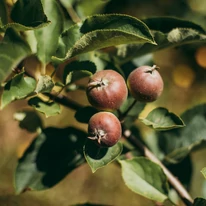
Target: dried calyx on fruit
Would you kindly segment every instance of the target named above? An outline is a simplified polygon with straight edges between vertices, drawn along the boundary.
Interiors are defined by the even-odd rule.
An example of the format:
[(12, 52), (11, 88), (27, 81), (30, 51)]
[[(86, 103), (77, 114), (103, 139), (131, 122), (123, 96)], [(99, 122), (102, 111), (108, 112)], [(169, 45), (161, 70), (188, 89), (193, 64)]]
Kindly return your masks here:
[(92, 106), (98, 109), (102, 110), (106, 110), (110, 111), (115, 110), (120, 108), (120, 107), (127, 98), (128, 92), (127, 86), (125, 81), (123, 77), (117, 72), (113, 70), (104, 70), (96, 72), (92, 77), (91, 77), (87, 86), (87, 96), (88, 100)]
[(98, 112), (91, 117), (88, 124), (88, 134), (89, 134), (88, 138), (95, 141), (96, 144), (101, 147), (110, 147), (114, 145), (118, 142), (122, 135), (122, 131), (121, 124), (118, 118), (113, 114), (109, 112)]
[(161, 94), (163, 90), (164, 84), (162, 78), (159, 73), (157, 69), (159, 69), (160, 68), (155, 65), (151, 67), (149, 66), (143, 66), (139, 67), (132, 71), (128, 77), (127, 82), (128, 87), (131, 94), (136, 100), (144, 102), (151, 102), (156, 100)]

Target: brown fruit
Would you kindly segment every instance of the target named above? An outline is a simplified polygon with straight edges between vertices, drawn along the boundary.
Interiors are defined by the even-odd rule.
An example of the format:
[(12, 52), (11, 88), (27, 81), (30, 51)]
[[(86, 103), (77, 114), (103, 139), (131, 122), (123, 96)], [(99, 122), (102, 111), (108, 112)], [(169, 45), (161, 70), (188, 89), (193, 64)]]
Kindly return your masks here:
[(155, 64), (153, 67), (147, 66), (143, 66), (139, 67), (130, 73), (130, 74), (127, 80), (128, 87), (131, 94), (136, 100), (144, 102), (151, 102), (156, 100), (161, 94), (163, 90), (164, 84), (162, 78), (157, 70), (157, 68)]
[(91, 117), (88, 124), (88, 131), (89, 137), (87, 138), (94, 140), (96, 144), (102, 147), (110, 147), (116, 144), (119, 140), (121, 138), (122, 132), (121, 124), (118, 118), (113, 114), (109, 112), (98, 112)]
[(114, 110), (119, 109), (120, 107), (126, 99), (128, 94), (128, 91), (126, 83), (123, 77), (117, 72), (113, 70), (101, 70), (103, 71), (96, 72), (90, 79), (87, 88), (87, 98), (91, 105), (98, 109), (111, 111)]

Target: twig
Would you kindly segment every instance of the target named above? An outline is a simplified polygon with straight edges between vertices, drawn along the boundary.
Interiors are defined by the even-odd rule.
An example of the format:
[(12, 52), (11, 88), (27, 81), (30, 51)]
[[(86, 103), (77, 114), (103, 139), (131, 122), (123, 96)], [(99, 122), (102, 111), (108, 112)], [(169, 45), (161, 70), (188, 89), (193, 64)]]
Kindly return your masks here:
[(137, 102), (137, 101), (135, 98), (134, 101), (132, 103), (125, 112), (120, 115), (119, 118), (120, 122), (121, 120), (122, 122), (127, 115)]
[(136, 137), (126, 130), (124, 133), (124, 137), (126, 138), (134, 144), (132, 145), (135, 145), (144, 153), (145, 157), (149, 158), (151, 160), (156, 163), (162, 168), (170, 183), (177, 192), (186, 206), (192, 206), (193, 204), (193, 199), (178, 179), (168, 170), (154, 154), (144, 145), (143, 145), (141, 141), (136, 138)]
[(71, 109), (76, 110), (81, 109), (83, 106), (72, 100), (67, 98), (66, 96), (60, 94), (56, 96), (56, 95), (49, 93), (44, 93), (44, 95), (48, 97), (52, 100), (62, 105)]
[(81, 20), (79, 16), (78, 16), (76, 12), (73, 8), (72, 5), (71, 6), (67, 8), (67, 12), (68, 12), (72, 20), (72, 21), (76, 23), (81, 22)]

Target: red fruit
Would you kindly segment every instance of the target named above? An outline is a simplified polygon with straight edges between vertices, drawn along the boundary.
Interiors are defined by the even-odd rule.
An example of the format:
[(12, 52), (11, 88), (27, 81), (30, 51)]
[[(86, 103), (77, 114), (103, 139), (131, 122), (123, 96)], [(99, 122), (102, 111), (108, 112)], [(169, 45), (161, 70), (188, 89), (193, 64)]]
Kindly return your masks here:
[(131, 72), (127, 80), (128, 87), (131, 94), (136, 100), (144, 102), (151, 102), (156, 100), (161, 94), (163, 90), (164, 84), (162, 78), (157, 70), (157, 68), (155, 64), (153, 67), (147, 66), (142, 66), (138, 68)]
[(89, 137), (87, 138), (94, 140), (96, 144), (102, 147), (110, 147), (114, 145), (118, 142), (122, 135), (122, 131), (121, 124), (118, 118), (113, 114), (109, 112), (98, 112), (91, 117), (88, 124), (88, 131)]
[(126, 83), (123, 77), (117, 72), (113, 70), (101, 70), (103, 71), (96, 72), (90, 79), (87, 88), (87, 94), (88, 100), (92, 106), (93, 106), (98, 109), (105, 110), (110, 110), (108, 111), (119, 109), (120, 107), (126, 99), (128, 94), (128, 91)]

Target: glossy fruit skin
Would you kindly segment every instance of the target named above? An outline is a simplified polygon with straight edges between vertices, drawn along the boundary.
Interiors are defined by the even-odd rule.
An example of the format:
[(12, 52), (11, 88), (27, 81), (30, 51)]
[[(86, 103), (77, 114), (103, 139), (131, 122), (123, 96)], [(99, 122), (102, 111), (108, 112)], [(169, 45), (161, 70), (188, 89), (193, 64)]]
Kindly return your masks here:
[(111, 147), (117, 143), (121, 137), (122, 135), (122, 131), (121, 124), (119, 120), (113, 113), (109, 112), (98, 112), (91, 117), (88, 124), (88, 134), (89, 134), (88, 138), (94, 140), (97, 145), (101, 147)]
[(132, 71), (128, 77), (127, 82), (128, 87), (131, 94), (136, 100), (143, 102), (152, 102), (156, 100), (162, 93), (164, 87), (164, 83), (162, 79), (162, 78), (157, 70), (157, 68), (155, 64), (153, 67), (147, 66), (143, 66), (139, 67)]
[(91, 77), (87, 86), (87, 90), (86, 91), (88, 100), (92, 106), (98, 109), (102, 110), (111, 111), (119, 109), (120, 107), (127, 98), (128, 92), (127, 86), (125, 81), (123, 77), (117, 72), (113, 70), (102, 70), (97, 72)]

